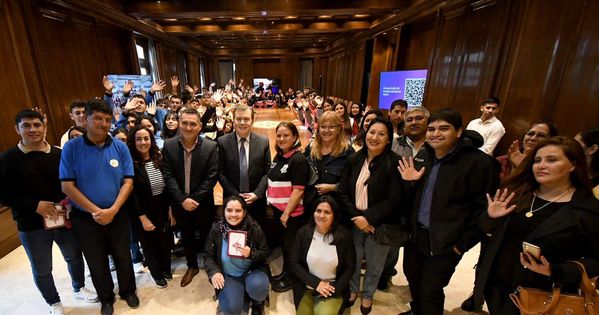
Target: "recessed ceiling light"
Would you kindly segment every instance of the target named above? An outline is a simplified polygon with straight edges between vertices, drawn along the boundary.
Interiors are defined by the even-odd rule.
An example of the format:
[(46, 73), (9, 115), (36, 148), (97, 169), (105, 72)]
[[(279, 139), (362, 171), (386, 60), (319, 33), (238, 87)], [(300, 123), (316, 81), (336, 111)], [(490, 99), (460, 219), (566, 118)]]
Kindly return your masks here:
[(225, 47), (224, 46), (220, 46), (221, 49)]
[(320, 15), (319, 18), (321, 19), (325, 19), (332, 18), (332, 15)]
[(399, 29), (396, 27), (393, 29), (396, 31)]
[(288, 16), (284, 17), (284, 19), (295, 19), (298, 17), (296, 16)]
[(384, 35), (387, 35), (387, 33), (385, 32), (381, 33)]
[(369, 16), (369, 14), (355, 14), (354, 17), (357, 18), (364, 18)]
[(178, 20), (175, 18), (165, 18), (164, 21), (174, 22)]
[(233, 20), (244, 20), (247, 18), (243, 17), (233, 17)]
[(202, 21), (209, 21), (213, 20), (209, 17), (204, 17), (199, 19)]

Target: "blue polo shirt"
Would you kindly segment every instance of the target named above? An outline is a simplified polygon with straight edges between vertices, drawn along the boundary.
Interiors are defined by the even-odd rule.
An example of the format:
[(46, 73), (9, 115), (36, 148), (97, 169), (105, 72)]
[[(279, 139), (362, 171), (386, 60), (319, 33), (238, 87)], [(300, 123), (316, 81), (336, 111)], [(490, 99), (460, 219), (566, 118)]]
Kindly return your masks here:
[[(59, 177), (61, 181), (70, 181), (74, 182), (79, 190), (93, 203), (102, 209), (111, 207), (116, 199), (123, 184), (125, 178), (133, 178), (134, 172), (132, 159), (127, 146), (122, 141), (116, 141), (109, 134), (103, 146), (99, 146), (93, 143), (85, 136), (70, 140), (64, 146), (62, 151), (59, 172)], [(71, 201), (74, 207), (83, 208)]]

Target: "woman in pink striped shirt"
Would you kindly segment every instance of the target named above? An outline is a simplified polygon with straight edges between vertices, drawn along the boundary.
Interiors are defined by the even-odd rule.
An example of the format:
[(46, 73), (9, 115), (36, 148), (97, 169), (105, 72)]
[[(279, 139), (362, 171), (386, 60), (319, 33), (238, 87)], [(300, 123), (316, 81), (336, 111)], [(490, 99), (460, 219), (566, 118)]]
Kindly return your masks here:
[(301, 143), (297, 127), (292, 122), (280, 122), (276, 129), (276, 148), (277, 154), (272, 162), (268, 177), (267, 202), (273, 213), (274, 218), (280, 222), (277, 227), (275, 236), (282, 240), (282, 245), (284, 264), (282, 273), (278, 276), (273, 277), (272, 289), (276, 292), (284, 292), (291, 289), (291, 281), (287, 273), (289, 252), (293, 245), (295, 233), (306, 223), (303, 201), (304, 190), (309, 180), (310, 170), (307, 160), (300, 150)]

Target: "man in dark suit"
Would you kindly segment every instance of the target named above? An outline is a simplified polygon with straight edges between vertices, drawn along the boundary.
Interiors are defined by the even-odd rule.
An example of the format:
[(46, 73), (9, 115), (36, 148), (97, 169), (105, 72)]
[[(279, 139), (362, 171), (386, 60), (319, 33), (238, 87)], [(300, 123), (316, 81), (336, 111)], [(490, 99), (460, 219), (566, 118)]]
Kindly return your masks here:
[(267, 186), (267, 174), (270, 168), (271, 158), (268, 138), (252, 133), (252, 126), (254, 119), (254, 112), (249, 106), (239, 106), (233, 111), (235, 132), (218, 138), (219, 158), (219, 181), (223, 189), (223, 198), (233, 195), (241, 195), (249, 205), (248, 212), (264, 229), (264, 221), (266, 209), (266, 201), (265, 194)]
[[(182, 287), (186, 287), (199, 272), (199, 266), (197, 258), (197, 253), (203, 250), (207, 235), (214, 220), (215, 210), (213, 191), (218, 175), (218, 154), (216, 142), (199, 136), (202, 127), (201, 116), (195, 109), (186, 109), (181, 112), (179, 124), (179, 135), (166, 141), (163, 150), (163, 156), (165, 164), (163, 172), (167, 188), (173, 201), (172, 208), (178, 226), (181, 231), (183, 245), (188, 267), (187, 271), (180, 282)], [(194, 235), (197, 229), (201, 233), (198, 241)]]

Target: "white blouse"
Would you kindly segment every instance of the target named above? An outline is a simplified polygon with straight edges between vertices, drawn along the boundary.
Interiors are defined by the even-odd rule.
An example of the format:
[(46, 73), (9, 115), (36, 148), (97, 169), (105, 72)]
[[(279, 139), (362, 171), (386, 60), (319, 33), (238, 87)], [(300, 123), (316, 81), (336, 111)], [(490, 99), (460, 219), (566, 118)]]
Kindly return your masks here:
[(324, 235), (319, 233), (315, 229), (313, 234), (312, 241), (309, 248), (306, 259), (310, 273), (324, 281), (335, 282), (338, 263), (338, 259), (336, 246), (329, 243), (333, 240), (332, 235), (328, 235), (325, 240)]

